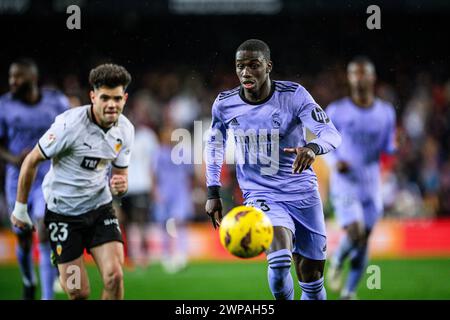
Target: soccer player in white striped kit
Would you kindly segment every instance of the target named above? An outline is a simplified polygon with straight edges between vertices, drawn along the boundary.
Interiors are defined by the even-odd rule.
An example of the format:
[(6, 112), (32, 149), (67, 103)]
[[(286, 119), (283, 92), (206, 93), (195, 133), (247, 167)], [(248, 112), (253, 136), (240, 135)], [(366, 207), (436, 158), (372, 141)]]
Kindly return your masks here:
[[(16, 203), (11, 219), (13, 224), (20, 228), (33, 227), (27, 211), (27, 200), (39, 163), (46, 159), (52, 159), (51, 168), (45, 177), (42, 187), (46, 204), (46, 211), (44, 221), (50, 233), (50, 241), (59, 271), (61, 284), (70, 299), (87, 299), (90, 292), (89, 281), (83, 259), (84, 248), (91, 253), (99, 269), (104, 285), (102, 299), (122, 299), (124, 294), (122, 265), (124, 258), (122, 238), (117, 218), (112, 207), (112, 196), (122, 196), (127, 192), (128, 167), (134, 136), (134, 127), (122, 112), (128, 96), (126, 89), (132, 78), (124, 67), (112, 64), (103, 64), (90, 71), (89, 81), (92, 87), (90, 94), (91, 104), (72, 109), (56, 117), (55, 121), (24, 161), (19, 176)], [(111, 167), (111, 178), (108, 182), (108, 174)], [(74, 280), (74, 275), (79, 277), (79, 281)]]

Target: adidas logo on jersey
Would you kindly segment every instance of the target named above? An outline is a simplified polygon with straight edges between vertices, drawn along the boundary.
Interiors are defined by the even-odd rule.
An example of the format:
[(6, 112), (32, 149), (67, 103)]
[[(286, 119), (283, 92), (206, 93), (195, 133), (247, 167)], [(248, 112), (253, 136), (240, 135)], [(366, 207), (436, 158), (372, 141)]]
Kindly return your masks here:
[(230, 123), (231, 126), (239, 126), (240, 125), (237, 119), (235, 118), (233, 118)]

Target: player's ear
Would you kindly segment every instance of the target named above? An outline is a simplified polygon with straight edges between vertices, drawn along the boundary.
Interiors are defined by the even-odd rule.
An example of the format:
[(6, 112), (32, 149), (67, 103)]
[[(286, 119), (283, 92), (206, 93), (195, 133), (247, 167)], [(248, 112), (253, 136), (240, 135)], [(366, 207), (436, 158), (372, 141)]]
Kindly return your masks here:
[(124, 102), (126, 102), (128, 98), (128, 94), (126, 91), (124, 94)]
[(90, 93), (90, 98), (92, 103), (94, 103), (95, 98), (95, 94), (93, 90), (91, 90)]
[(273, 63), (273, 62), (269, 60), (267, 63), (267, 66), (266, 73), (270, 73), (272, 71)]

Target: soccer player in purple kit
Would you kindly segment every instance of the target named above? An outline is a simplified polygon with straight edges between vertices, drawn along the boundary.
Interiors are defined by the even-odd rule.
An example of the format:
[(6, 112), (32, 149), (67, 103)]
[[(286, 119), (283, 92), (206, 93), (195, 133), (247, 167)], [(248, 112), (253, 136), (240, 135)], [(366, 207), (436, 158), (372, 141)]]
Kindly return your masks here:
[[(242, 43), (236, 51), (235, 64), (240, 86), (234, 89), (220, 93), (213, 104), (211, 132), (207, 142), (207, 152), (206, 175), (208, 191), (208, 198), (205, 208), (207, 214), (211, 217), (214, 227), (220, 224), (222, 217), (222, 202), (220, 198), (220, 174), (225, 143), (229, 131), (233, 132), (237, 153), (237, 178), (246, 203), (264, 210), (274, 226), (274, 239), (270, 247), (266, 252), (268, 263), (268, 280), (270, 289), (275, 299), (294, 299), (294, 285), (290, 270), (293, 258), (297, 275), (302, 292), (301, 299), (305, 300), (326, 299), (326, 292), (323, 283), (323, 275), (326, 256), (326, 235), (323, 211), (316, 176), (311, 167), (317, 155), (324, 154), (338, 147), (342, 141), (340, 135), (326, 114), (302, 85), (293, 82), (270, 80), (270, 74), (273, 65), (270, 59), (270, 48), (261, 40), (250, 39)], [(307, 143), (305, 138), (306, 127), (318, 137)]]
[[(33, 60), (25, 58), (16, 60), (10, 65), (9, 74), (9, 80), (10, 92), (0, 97), (0, 138), (3, 142), (0, 146), (0, 159), (7, 162), (5, 187), (7, 200), (10, 212), (14, 209), (20, 167), (25, 157), (33, 148), (39, 139), (53, 122), (55, 117), (69, 108), (69, 103), (66, 97), (58, 91), (47, 89), (38, 89), (38, 68)], [(48, 161), (38, 169), (36, 180), (33, 185), (29, 200), (29, 204), (31, 208), (32, 218), (36, 221), (38, 229), (40, 259), (39, 264), (42, 294), (42, 299), (53, 299), (53, 285), (57, 270), (50, 262), (51, 250), (46, 229), (43, 222), (45, 210), (45, 203), (41, 188), (42, 181), (49, 168), (50, 164)], [(22, 276), (24, 290), (23, 299), (35, 299), (36, 279), (32, 259), (32, 229), (22, 230), (14, 228), (18, 241), (16, 252)]]
[(334, 102), (329, 105), (326, 110), (330, 118), (342, 135), (343, 142), (339, 149), (326, 155), (326, 160), (330, 165), (332, 172), (330, 182), (330, 193), (338, 222), (345, 232), (333, 257), (327, 276), (327, 281), (331, 290), (337, 291), (341, 290), (342, 270), (344, 261), (348, 256), (350, 260), (350, 269), (346, 283), (340, 294), (342, 299), (354, 299), (358, 284), (368, 263), (368, 242), (369, 236), (374, 226), (382, 214), (382, 205), (380, 179), (380, 166), (379, 162), (381, 153), (393, 153), (395, 149), (395, 137), (396, 117), (394, 108), (391, 104), (376, 97), (374, 91), (376, 76), (374, 64), (367, 58), (360, 56), (350, 61), (347, 68), (347, 75), (350, 88), (350, 96)]
[(193, 165), (184, 163), (175, 164), (172, 158), (173, 148), (174, 142), (171, 141), (171, 126), (162, 127), (160, 134), (160, 146), (154, 153), (152, 164), (153, 193), (155, 206), (154, 211), (155, 219), (162, 228), (162, 264), (164, 269), (169, 273), (175, 273), (182, 270), (187, 266), (188, 258), (187, 260), (189, 244), (187, 222), (191, 218), (194, 211), (191, 192), (192, 186), (194, 179), (194, 169)]

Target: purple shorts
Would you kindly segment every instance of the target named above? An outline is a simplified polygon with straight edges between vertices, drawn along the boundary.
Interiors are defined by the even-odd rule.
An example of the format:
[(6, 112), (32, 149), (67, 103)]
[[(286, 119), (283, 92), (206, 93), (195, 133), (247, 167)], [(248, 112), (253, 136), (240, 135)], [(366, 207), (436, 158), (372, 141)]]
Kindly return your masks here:
[(350, 194), (339, 194), (335, 195), (332, 195), (332, 201), (336, 217), (338, 222), (341, 227), (344, 227), (352, 223), (357, 222), (363, 224), (365, 228), (372, 229), (376, 223), (382, 216), (382, 205), (381, 200), (371, 199), (361, 200), (357, 197)]
[(246, 200), (244, 204), (259, 208), (268, 216), (274, 226), (281, 226), (290, 229), (294, 236), (294, 247), (293, 252), (313, 260), (326, 260), (326, 232), (324, 216), (321, 200), (318, 192), (315, 192), (310, 198), (298, 201), (291, 201), (277, 202), (272, 200), (264, 199), (260, 196), (255, 198), (250, 195)]

